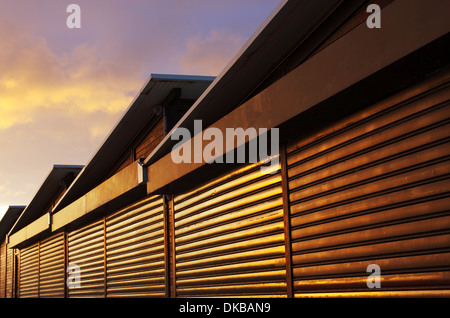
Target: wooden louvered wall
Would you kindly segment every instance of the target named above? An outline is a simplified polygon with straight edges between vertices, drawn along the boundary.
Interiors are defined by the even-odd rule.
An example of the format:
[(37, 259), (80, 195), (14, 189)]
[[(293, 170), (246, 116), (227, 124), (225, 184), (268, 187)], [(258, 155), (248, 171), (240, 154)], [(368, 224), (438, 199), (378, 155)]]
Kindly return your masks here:
[(259, 165), (252, 165), (230, 173), (188, 193), (174, 197), (175, 263), (176, 297), (209, 296), (254, 296), (258, 295), (275, 296), (286, 296), (286, 276), (284, 253), (283, 214), (281, 192), (281, 179), (278, 166), (275, 174), (262, 174)]
[[(67, 290), (68, 297), (178, 297), (249, 296), (286, 297), (292, 294), (297, 297), (332, 296), (439, 296), (450, 294), (450, 101), (449, 74), (435, 78), (399, 93), (306, 136), (289, 141), (281, 163), (272, 174), (262, 174), (259, 164), (249, 165), (212, 180), (170, 200), (159, 196), (148, 197), (68, 234), (66, 242), (62, 233), (20, 251), (20, 297), (60, 297), (64, 292), (64, 255), (68, 257), (66, 265), (77, 264), (81, 271), (81, 287)], [(3, 244), (1, 248), (0, 279), (2, 297), (9, 291), (5, 278), (12, 275), (14, 263), (8, 273), (7, 260), (13, 261)], [(381, 268), (381, 288), (369, 289), (366, 283), (369, 274), (366, 267), (375, 263)]]
[(106, 219), (106, 239), (107, 297), (165, 297), (165, 291), (164, 231), (163, 201), (161, 196), (148, 198), (113, 214)]
[[(296, 296), (419, 295), (441, 295), (449, 293), (450, 281), (450, 137), (450, 90), (447, 76), (417, 86), (351, 116), (336, 124), (290, 144), (287, 156), (292, 237), (294, 287)], [(381, 289), (369, 289), (365, 283), (369, 274), (366, 270), (369, 264), (378, 264), (381, 269)]]
[(105, 277), (104, 263), (105, 259), (104, 254), (104, 224), (103, 220), (99, 220), (80, 229), (69, 233), (68, 236), (68, 266), (78, 266), (81, 271), (80, 273), (81, 283), (79, 288), (69, 288), (68, 293), (68, 297), (104, 297), (105, 293), (104, 283)]
[(5, 293), (5, 297), (8, 298), (13, 298), (14, 288), (14, 265), (15, 267), (14, 258), (14, 250), (10, 248), (7, 248), (6, 255), (6, 264)]
[(6, 245), (6, 241), (3, 241), (0, 245), (0, 298), (5, 298), (6, 296), (6, 277), (7, 260)]
[(65, 262), (64, 239), (64, 233), (60, 233), (47, 239), (40, 243), (39, 279), (39, 297), (46, 298), (63, 298), (65, 295)]
[(163, 200), (161, 196), (153, 196), (142, 200), (104, 218), (68, 234), (68, 266), (75, 264), (80, 268), (80, 287), (69, 289), (69, 297), (164, 297), (166, 293), (166, 278), (165, 264)]
[(35, 244), (21, 250), (20, 257), (20, 297), (23, 298), (34, 298), (39, 297), (39, 243)]

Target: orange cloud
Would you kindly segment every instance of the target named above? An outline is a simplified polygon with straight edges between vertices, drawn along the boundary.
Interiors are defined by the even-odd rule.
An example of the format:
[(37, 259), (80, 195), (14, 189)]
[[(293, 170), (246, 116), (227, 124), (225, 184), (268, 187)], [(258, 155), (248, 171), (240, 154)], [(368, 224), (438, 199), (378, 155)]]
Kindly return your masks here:
[(102, 56), (95, 47), (81, 45), (75, 48), (69, 53), (58, 55), (53, 53), (47, 46), (45, 39), (33, 37), (28, 33), (16, 27), (8, 26), (6, 22), (0, 20), (0, 38), (2, 45), (0, 52), (0, 67), (2, 71), (0, 75), (0, 129), (5, 129), (21, 123), (34, 121), (37, 115), (44, 109), (58, 108), (64, 110), (67, 116), (71, 116), (99, 111), (110, 113), (120, 113), (128, 106), (137, 90), (142, 84), (137, 74), (129, 74), (126, 69), (109, 60), (107, 56)]
[[(7, 205), (28, 203), (53, 164), (85, 164), (128, 106), (142, 85), (142, 81), (132, 60), (128, 61), (117, 61), (101, 53), (101, 42), (97, 46), (79, 45), (68, 52), (57, 54), (50, 49), (46, 40), (35, 36), (16, 25), (0, 19), (0, 147), (4, 156), (0, 156), (0, 217)], [(24, 182), (31, 183), (35, 186), (24, 187)]]

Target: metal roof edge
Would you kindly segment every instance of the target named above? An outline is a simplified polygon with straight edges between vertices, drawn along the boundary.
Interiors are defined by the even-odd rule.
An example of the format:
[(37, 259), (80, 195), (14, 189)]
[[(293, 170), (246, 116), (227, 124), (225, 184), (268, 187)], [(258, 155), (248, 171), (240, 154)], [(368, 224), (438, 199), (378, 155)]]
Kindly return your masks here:
[[(258, 64), (260, 69), (263, 64), (269, 74), (273, 65), (267, 65), (278, 62), (260, 63), (266, 57), (262, 56), (260, 51), (261, 47), (269, 48), (276, 47), (278, 51), (281, 48), (268, 41), (277, 38), (273, 35), (284, 32), (281, 27), (293, 22), (292, 11), (294, 9), (303, 14), (305, 18), (313, 21), (308, 21), (308, 26), (313, 30), (327, 16), (341, 4), (342, 0), (329, 0), (323, 7), (318, 9), (314, 5), (307, 1), (289, 0), (284, 0), (278, 5), (238, 52), (234, 56), (227, 65), (212, 83), (164, 138), (161, 142), (144, 161), (144, 165), (148, 166), (169, 152), (168, 148), (176, 142), (170, 140), (172, 133), (178, 128), (182, 127), (190, 129), (193, 124), (187, 123), (195, 119), (199, 119), (199, 113), (210, 104), (212, 99), (216, 102), (221, 99), (216, 97), (217, 93), (224, 95), (228, 89), (227, 95), (234, 95), (230, 90), (229, 83), (241, 77), (241, 83), (247, 80), (242, 78), (242, 74), (247, 72), (242, 70), (243, 65), (248, 68), (255, 68), (255, 65), (249, 67), (249, 63)], [(289, 54), (294, 47), (281, 47), (286, 52), (278, 54), (279, 56)], [(314, 11), (314, 17), (308, 16), (308, 10)], [(235, 101), (236, 106), (245, 101), (240, 99)], [(305, 30), (304, 37), (307, 37), (310, 30)], [(248, 97), (248, 91), (242, 98)], [(217, 107), (217, 102), (213, 104)], [(292, 20), (286, 19), (287, 16)], [(218, 110), (216, 114), (221, 113)]]
[[(9, 233), (10, 230), (20, 216), (23, 211), (26, 207), (26, 205), (10, 205), (3, 216), (0, 220), (0, 240)], [(5, 229), (1, 229), (4, 225)]]
[[(138, 107), (143, 102), (143, 98), (149, 94), (151, 90), (151, 85), (157, 82), (161, 82), (165, 81), (170, 82), (178, 82), (183, 83), (190, 82), (195, 83), (204, 82), (210, 84), (216, 77), (212, 76), (192, 75), (162, 74), (158, 73), (151, 73), (148, 79), (138, 92), (135, 97), (111, 130), (89, 160), (83, 169), (78, 175), (69, 188), (55, 207), (55, 211), (59, 211), (74, 200), (67, 199), (71, 194), (73, 190), (77, 187), (79, 182), (83, 179), (96, 162), (101, 162), (102, 158), (107, 150), (108, 145), (112, 143), (112, 141), (118, 133), (117, 131), (126, 127), (127, 123), (133, 119), (132, 110)], [(119, 135), (123, 138), (123, 133)], [(90, 190), (86, 188), (86, 192)]]

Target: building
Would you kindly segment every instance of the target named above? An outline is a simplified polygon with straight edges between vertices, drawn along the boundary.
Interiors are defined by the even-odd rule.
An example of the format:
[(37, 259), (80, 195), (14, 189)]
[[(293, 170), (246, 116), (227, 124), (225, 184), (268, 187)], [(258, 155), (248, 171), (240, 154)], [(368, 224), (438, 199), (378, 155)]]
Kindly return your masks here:
[(17, 281), (17, 257), (14, 252), (15, 250), (7, 247), (6, 239), (6, 235), (17, 220), (22, 212), (25, 208), (25, 206), (10, 206), (0, 221), (0, 298), (13, 297), (15, 288), (15, 284)]
[[(25, 297), (136, 297), (259, 296), (275, 297), (372, 296), (450, 296), (450, 181), (449, 29), (449, 3), (414, 0), (375, 1), (381, 9), (381, 28), (370, 28), (366, 23), (370, 1), (331, 1), (283, 1), (217, 78), (196, 76), (152, 75), (114, 129), (91, 159), (61, 191), (38, 193), (8, 232), (2, 246), (16, 256), (10, 285), (17, 287), (6, 296)], [(195, 120), (201, 120), (204, 130), (213, 127), (223, 132), (228, 128), (279, 128), (279, 153), (271, 155), (279, 163), (267, 174), (260, 169), (268, 162), (238, 163), (174, 162), (171, 154), (178, 141), (172, 137), (179, 127), (186, 129), (192, 137), (188, 142), (202, 146), (208, 143), (198, 138)], [(372, 265), (381, 270), (380, 285), (369, 285)], [(236, 151), (238, 144), (214, 155)], [(67, 285), (72, 278), (80, 285)]]
[[(33, 262), (28, 263), (23, 261), (26, 257), (21, 257), (18, 249), (8, 248), (14, 243), (8, 239), (12, 236), (17, 236), (23, 239), (36, 236), (36, 239), (43, 238), (49, 235), (49, 231), (45, 232), (41, 232), (40, 227), (49, 223), (50, 215), (53, 210), (55, 205), (66, 191), (83, 167), (81, 166), (54, 165), (43, 183), (28, 206), (13, 206), (8, 209), (0, 224), (2, 228), (1, 234), (2, 250), (1, 252), (2, 260), (0, 267), (2, 271), (2, 281), (1, 287), (5, 292), (5, 297), (15, 297), (38, 296), (31, 291), (28, 286), (34, 286), (36, 278), (39, 282), (40, 286), (43, 295), (54, 296), (59, 296), (57, 289), (64, 291), (64, 284), (55, 284), (58, 286), (53, 288), (53, 280), (64, 279), (64, 272), (53, 271), (54, 260), (53, 249), (48, 250), (49, 254), (45, 254), (44, 249), (42, 249), (41, 257), (33, 260), (38, 260), (38, 263)], [(37, 272), (36, 270), (40, 261), (44, 264), (48, 260), (51, 272)], [(46, 243), (42, 244), (38, 246), (51, 246)], [(44, 238), (43, 242), (48, 242)], [(46, 256), (51, 258), (46, 260)], [(45, 291), (47, 288), (47, 295)]]

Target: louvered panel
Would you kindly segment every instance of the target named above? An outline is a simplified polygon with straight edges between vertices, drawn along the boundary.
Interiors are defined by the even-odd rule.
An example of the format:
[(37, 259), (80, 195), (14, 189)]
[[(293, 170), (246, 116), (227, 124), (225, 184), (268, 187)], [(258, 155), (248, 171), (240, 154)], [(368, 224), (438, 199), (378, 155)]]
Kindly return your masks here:
[(3, 241), (0, 246), (0, 298), (5, 298), (6, 296), (6, 267), (7, 262), (6, 245), (6, 241)]
[(6, 298), (12, 298), (13, 296), (13, 282), (14, 262), (14, 250), (10, 248), (7, 248), (7, 253), (6, 251), (7, 256), (6, 263)]
[[(449, 85), (440, 79), (433, 84), (428, 83), (381, 102), (346, 119), (289, 145), (287, 155), (291, 220), (292, 257), (295, 295), (299, 297), (308, 296), (401, 296), (448, 295), (450, 290), (450, 120)], [(366, 282), (369, 275), (366, 271), (369, 264), (378, 264), (381, 269), (381, 289), (368, 289)]]
[(43, 241), (40, 245), (40, 259), (39, 282), (39, 297), (56, 298), (64, 297), (65, 281), (64, 237), (63, 232)]
[(259, 165), (255, 164), (235, 171), (213, 181), (189, 193), (174, 197), (176, 280), (176, 294), (183, 297), (208, 296), (286, 296), (286, 279), (283, 216), (281, 189), (281, 179), (278, 166), (273, 174), (262, 174)]
[(37, 243), (21, 250), (20, 259), (20, 298), (32, 298), (39, 297), (39, 248)]
[(100, 220), (68, 234), (68, 250), (69, 266), (77, 265), (80, 270), (81, 285), (77, 288), (69, 288), (68, 293), (70, 297), (104, 297), (105, 292), (104, 273), (104, 229), (103, 220)]
[(109, 216), (106, 221), (107, 275), (107, 297), (165, 297), (164, 233), (163, 204), (162, 196), (153, 196)]

